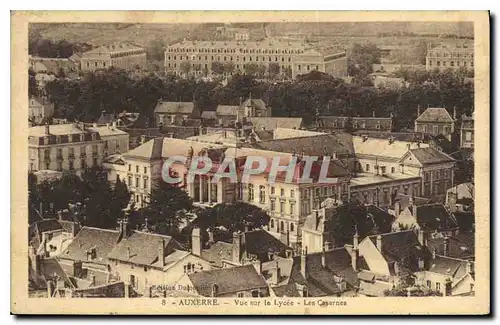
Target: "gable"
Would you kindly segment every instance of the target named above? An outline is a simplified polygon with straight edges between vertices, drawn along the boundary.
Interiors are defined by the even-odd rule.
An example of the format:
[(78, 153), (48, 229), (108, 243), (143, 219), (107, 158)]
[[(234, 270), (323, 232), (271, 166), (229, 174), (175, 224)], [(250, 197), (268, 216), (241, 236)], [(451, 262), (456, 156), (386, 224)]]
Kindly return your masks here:
[(423, 166), (414, 154), (409, 150), (410, 151), (407, 151), (399, 161), (400, 164), (412, 166), (423, 167)]

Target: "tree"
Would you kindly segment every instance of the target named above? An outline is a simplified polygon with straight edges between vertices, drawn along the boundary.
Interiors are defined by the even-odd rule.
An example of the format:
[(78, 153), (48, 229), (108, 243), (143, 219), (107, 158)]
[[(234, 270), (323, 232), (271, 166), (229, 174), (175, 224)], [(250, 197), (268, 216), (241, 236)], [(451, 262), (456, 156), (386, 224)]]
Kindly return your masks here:
[(253, 76), (257, 76), (258, 75), (259, 65), (255, 63), (249, 63), (244, 66), (245, 72), (245, 73)]
[(168, 235), (176, 234), (179, 227), (186, 218), (186, 213), (192, 209), (192, 201), (184, 190), (178, 186), (167, 183), (161, 180), (153, 187), (148, 204), (143, 210), (144, 216), (148, 218), (148, 223), (150, 223), (153, 230), (156, 232)]
[(227, 62), (225, 63), (224, 64), (224, 72), (229, 75), (231, 75), (234, 71), (235, 70), (235, 66), (233, 62)]
[(218, 75), (222, 75), (224, 72), (224, 66), (221, 62), (217, 61), (213, 61), (215, 62), (212, 62), (212, 66), (211, 69), (214, 74)]
[(222, 227), (227, 230), (229, 235), (236, 231), (243, 231), (246, 229), (258, 229), (268, 224), (270, 219), (269, 215), (265, 211), (254, 205), (242, 202), (237, 202), (233, 203), (221, 203), (203, 211), (198, 224), (202, 229)]
[(379, 48), (375, 45), (370, 43), (362, 45), (357, 43), (352, 46), (349, 60), (350, 60), (353, 67), (359, 69), (359, 71), (351, 70), (351, 75), (355, 75), (359, 73), (369, 74), (373, 71), (372, 66), (374, 64), (379, 64), (381, 57), (381, 52)]
[(273, 78), (279, 74), (280, 72), (280, 68), (279, 64), (275, 62), (270, 62), (268, 66), (268, 71), (269, 75)]
[(28, 92), (30, 97), (33, 96), (37, 96), (39, 91), (38, 90), (37, 82), (35, 77), (36, 75), (34, 71), (30, 68), (28, 71), (29, 76), (28, 83)]
[(189, 74), (192, 68), (191, 63), (188, 61), (184, 61), (180, 63), (180, 69), (182, 73), (186, 76)]
[(165, 42), (161, 39), (153, 39), (149, 44), (149, 45), (146, 50), (147, 56), (149, 61), (150, 60), (163, 61), (165, 53)]
[(414, 286), (402, 285), (389, 290), (384, 291), (384, 296), (401, 297), (407, 297), (410, 295), (411, 297), (415, 297), (438, 296), (442, 296), (441, 292), (434, 290), (421, 286)]

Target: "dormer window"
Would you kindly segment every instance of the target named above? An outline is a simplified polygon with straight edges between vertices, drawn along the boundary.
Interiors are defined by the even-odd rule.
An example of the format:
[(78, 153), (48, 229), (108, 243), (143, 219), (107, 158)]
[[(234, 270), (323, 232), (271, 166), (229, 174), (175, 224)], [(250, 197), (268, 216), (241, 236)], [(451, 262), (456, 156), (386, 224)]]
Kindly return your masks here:
[(94, 133), (92, 133), (92, 140), (96, 140), (96, 134)]

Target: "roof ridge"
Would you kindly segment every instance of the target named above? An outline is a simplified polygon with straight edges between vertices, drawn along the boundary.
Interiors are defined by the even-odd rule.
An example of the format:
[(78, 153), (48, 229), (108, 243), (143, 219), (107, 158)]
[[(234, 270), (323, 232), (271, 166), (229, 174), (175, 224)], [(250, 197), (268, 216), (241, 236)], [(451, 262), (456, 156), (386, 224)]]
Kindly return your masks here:
[(111, 232), (115, 233), (119, 233), (121, 231), (114, 229), (108, 229), (95, 227), (85, 226), (81, 228), (81, 230), (85, 229), (86, 227), (86, 229), (97, 230)]

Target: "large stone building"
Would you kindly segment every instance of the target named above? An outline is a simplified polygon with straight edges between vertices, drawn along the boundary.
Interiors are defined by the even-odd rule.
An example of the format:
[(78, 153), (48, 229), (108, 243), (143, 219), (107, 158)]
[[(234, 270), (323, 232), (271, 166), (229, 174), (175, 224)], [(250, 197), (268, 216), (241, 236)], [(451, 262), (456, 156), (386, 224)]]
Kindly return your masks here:
[(456, 109), (453, 110), (453, 117), (449, 114), (446, 108), (427, 108), (421, 115), (419, 106), (417, 115), (419, 115), (415, 121), (415, 132), (432, 134), (430, 135), (435, 136), (443, 136), (450, 141), (451, 141), (453, 133), (455, 132)]
[(273, 39), (267, 39), (260, 41), (182, 41), (168, 47), (165, 52), (165, 70), (178, 74), (185, 75), (187, 69), (185, 64), (189, 64), (189, 73), (199, 77), (212, 73), (213, 63), (218, 62), (224, 65), (232, 63), (235, 71), (245, 71), (245, 67), (250, 64), (262, 65), (267, 69), (272, 62), (280, 66), (280, 72), (288, 71), (290, 76), (294, 78), (298, 75), (308, 73), (315, 70), (327, 73), (335, 77), (342, 77), (347, 76), (347, 58), (345, 50), (337, 50), (332, 48), (318, 49), (304, 42), (288, 41)]
[(464, 115), (463, 117), (462, 115), (462, 121), (460, 129), (460, 147), (463, 148), (474, 148), (474, 117), (473, 115), (469, 117)]
[(84, 53), (80, 59), (81, 69), (83, 71), (95, 71), (101, 69), (107, 69), (111, 67), (127, 70), (134, 70), (138, 67), (142, 69), (146, 68), (146, 51), (141, 47), (128, 43), (113, 43), (115, 44), (104, 45)]
[(78, 124), (67, 124), (34, 126), (29, 129), (29, 171), (35, 171), (42, 170), (73, 171), (79, 173), (88, 167), (95, 166), (100, 166), (104, 157), (110, 154), (121, 151), (128, 151), (129, 139), (129, 135), (113, 126), (95, 126), (89, 127), (82, 123)]
[(29, 100), (29, 119), (33, 122), (39, 123), (45, 118), (49, 118), (53, 116), (54, 112), (54, 104), (49, 101), (47, 97), (31, 97)]
[(426, 70), (432, 70), (436, 69), (443, 70), (450, 68), (453, 69), (465, 68), (470, 70), (474, 70), (474, 49), (473, 45), (465, 44), (456, 44), (441, 44), (433, 48), (430, 43), (427, 50), (426, 63)]

